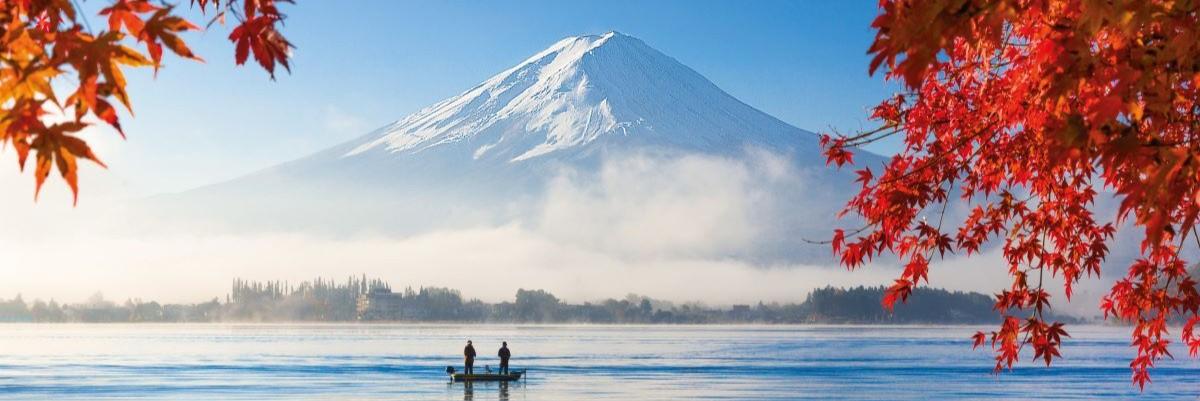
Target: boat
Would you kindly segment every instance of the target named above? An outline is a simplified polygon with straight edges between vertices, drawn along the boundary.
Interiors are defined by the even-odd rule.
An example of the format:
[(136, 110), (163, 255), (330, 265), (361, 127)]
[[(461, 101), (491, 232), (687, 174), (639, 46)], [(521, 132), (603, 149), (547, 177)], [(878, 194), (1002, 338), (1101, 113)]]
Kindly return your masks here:
[(450, 373), (450, 378), (452, 382), (507, 382), (520, 380), (525, 375), (525, 370), (518, 371), (513, 371), (507, 374), (491, 373), (476, 373), (472, 374), (454, 373)]

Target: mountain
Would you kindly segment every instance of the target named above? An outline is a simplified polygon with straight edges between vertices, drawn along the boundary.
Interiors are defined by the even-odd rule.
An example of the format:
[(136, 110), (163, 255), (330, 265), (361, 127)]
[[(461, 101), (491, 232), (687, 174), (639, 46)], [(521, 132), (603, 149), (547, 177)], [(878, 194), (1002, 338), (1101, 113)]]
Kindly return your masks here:
[(342, 157), (358, 157), (380, 153), (398, 157), (428, 152), (462, 152), (463, 159), (494, 163), (516, 163), (543, 158), (576, 158), (616, 144), (658, 145), (723, 154), (749, 143), (773, 148), (783, 145), (816, 144), (814, 135), (790, 126), (731, 97), (695, 71), (630, 36), (611, 31), (603, 35), (566, 38), (512, 68), (459, 95), (433, 105), (355, 142)]
[[(789, 125), (730, 96), (700, 74), (636, 38), (614, 31), (601, 35), (568, 37), (472, 88), (344, 144), (228, 182), (155, 199), (168, 210), (162, 216), (173, 219), (194, 210), (220, 210), (220, 216), (200, 219), (210, 224), (217, 220), (274, 229), (377, 230), (414, 233), (433, 227), (509, 222), (537, 215), (548, 184), (565, 174), (582, 180), (597, 179), (607, 160), (649, 155), (654, 160), (699, 155), (712, 160), (738, 162), (768, 153), (805, 177), (806, 188), (773, 187), (755, 196), (780, 198), (771, 206), (743, 212), (757, 219), (777, 220), (766, 213), (783, 213), (789, 204), (805, 207), (797, 213), (825, 236), (832, 221), (831, 214), (854, 188), (850, 174), (825, 168), (815, 134)], [(869, 163), (882, 159), (865, 151), (858, 159)]]

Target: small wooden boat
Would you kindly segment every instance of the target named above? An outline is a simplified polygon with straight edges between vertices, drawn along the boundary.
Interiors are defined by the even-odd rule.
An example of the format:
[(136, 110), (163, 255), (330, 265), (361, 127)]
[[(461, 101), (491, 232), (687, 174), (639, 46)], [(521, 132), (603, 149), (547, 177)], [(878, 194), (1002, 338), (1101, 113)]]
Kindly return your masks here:
[(516, 381), (521, 379), (525, 372), (523, 369), (519, 371), (513, 371), (507, 374), (489, 373), (477, 373), (473, 374), (451, 373), (450, 376), (452, 382), (503, 382)]

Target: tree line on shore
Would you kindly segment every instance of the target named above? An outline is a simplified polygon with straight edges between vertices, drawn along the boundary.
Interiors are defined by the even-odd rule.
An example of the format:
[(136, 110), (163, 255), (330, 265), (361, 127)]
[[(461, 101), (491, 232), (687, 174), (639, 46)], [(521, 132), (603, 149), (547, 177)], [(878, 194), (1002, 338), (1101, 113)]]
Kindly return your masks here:
[[(219, 298), (192, 304), (169, 304), (133, 299), (120, 303), (107, 300), (98, 293), (82, 303), (66, 304), (43, 300), (26, 301), (19, 295), (12, 299), (0, 301), (0, 322), (340, 322), (373, 320), (424, 322), (530, 323), (683, 324), (761, 323), (768, 324), (829, 323), (985, 323), (996, 320), (993, 298), (982, 294), (926, 288), (917, 289), (907, 304), (899, 305), (891, 313), (880, 306), (885, 287), (822, 288), (814, 290), (801, 303), (763, 303), (715, 307), (696, 302), (678, 304), (633, 294), (620, 299), (608, 299), (596, 302), (567, 303), (545, 290), (518, 290), (513, 300), (494, 303), (464, 298), (458, 290), (438, 287), (409, 288), (393, 293), (389, 284), (381, 280), (362, 277), (351, 277), (342, 282), (320, 279), (293, 284), (279, 281), (259, 282), (236, 279), (224, 301)], [(393, 314), (380, 316), (364, 312), (364, 300), (374, 296), (387, 296), (394, 304)]]

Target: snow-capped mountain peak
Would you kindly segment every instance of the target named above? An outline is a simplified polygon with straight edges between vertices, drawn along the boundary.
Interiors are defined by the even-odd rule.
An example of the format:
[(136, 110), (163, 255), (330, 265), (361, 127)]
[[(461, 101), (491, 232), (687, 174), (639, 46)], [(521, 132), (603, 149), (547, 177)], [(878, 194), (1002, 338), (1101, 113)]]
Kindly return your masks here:
[[(851, 171), (827, 169), (815, 136), (734, 99), (698, 73), (636, 38), (613, 32), (607, 34), (566, 38), (466, 91), (346, 143), (230, 181), (158, 200), (161, 219), (177, 218), (187, 210), (220, 210), (219, 217), (200, 216), (201, 226), (220, 224), (276, 230), (312, 229), (340, 235), (362, 231), (410, 235), (445, 228), (514, 223), (569, 232), (589, 226), (615, 227), (611, 234), (571, 239), (606, 244), (611, 239), (645, 231), (674, 229), (677, 221), (713, 221), (692, 234), (718, 237), (744, 229), (763, 234), (743, 249), (728, 248), (732, 254), (771, 258), (810, 252), (796, 246), (795, 238), (825, 236), (842, 201), (857, 191)], [(883, 159), (861, 151), (856, 158), (861, 163), (876, 163)], [(653, 227), (627, 223), (625, 215), (656, 222)], [(560, 226), (546, 221), (571, 221)]]
[(566, 38), (464, 93), (435, 104), (369, 135), (343, 156), (350, 157), (371, 152), (409, 154), (449, 145), (467, 147), (471, 158), (518, 162), (558, 152), (580, 150), (586, 145), (607, 139), (632, 140), (647, 143), (707, 148), (729, 146), (739, 149), (742, 142), (790, 142), (809, 135), (734, 99), (699, 74), (633, 37), (616, 32)]

